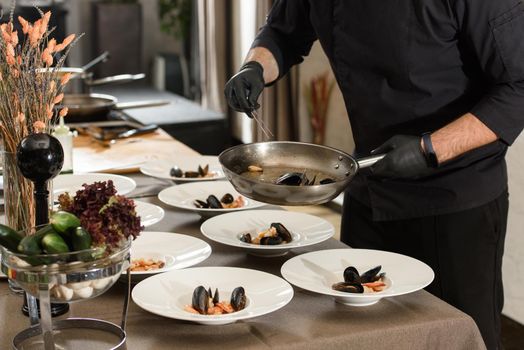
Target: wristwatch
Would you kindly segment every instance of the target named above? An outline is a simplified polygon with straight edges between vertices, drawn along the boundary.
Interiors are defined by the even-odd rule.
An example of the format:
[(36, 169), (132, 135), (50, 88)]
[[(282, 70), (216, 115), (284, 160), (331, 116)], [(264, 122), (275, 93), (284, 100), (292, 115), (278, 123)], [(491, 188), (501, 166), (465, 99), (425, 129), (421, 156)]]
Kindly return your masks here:
[(431, 139), (431, 133), (429, 132), (425, 132), (427, 133), (422, 134), (423, 146), (423, 151), (429, 166), (433, 168), (437, 168), (439, 164), (438, 163), (438, 159), (434, 150)]

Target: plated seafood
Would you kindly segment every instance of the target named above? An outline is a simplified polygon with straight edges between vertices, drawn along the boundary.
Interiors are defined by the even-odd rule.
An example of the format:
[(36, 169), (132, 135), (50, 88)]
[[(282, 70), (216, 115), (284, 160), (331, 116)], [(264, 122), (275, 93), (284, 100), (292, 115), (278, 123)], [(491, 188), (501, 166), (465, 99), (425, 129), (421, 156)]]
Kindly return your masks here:
[(332, 285), (332, 289), (337, 291), (351, 293), (370, 293), (379, 292), (387, 288), (385, 281), (385, 272), (380, 273), (381, 265), (379, 265), (367, 271), (360, 275), (357, 269), (352, 266), (346, 268), (343, 273), (344, 281), (342, 282), (338, 282)]
[(170, 176), (174, 177), (183, 178), (199, 178), (212, 177), (216, 175), (216, 173), (214, 172), (210, 172), (209, 169), (209, 164), (208, 164), (203, 167), (199, 164), (197, 171), (184, 171), (179, 167), (175, 165), (170, 170)]
[(165, 266), (165, 262), (161, 260), (148, 259), (142, 258), (138, 258), (140, 259), (132, 259), (130, 266), (131, 271), (135, 272), (138, 271), (146, 271), (157, 270), (162, 268)]
[(229, 209), (240, 208), (245, 205), (245, 201), (243, 197), (239, 196), (235, 199), (232, 194), (227, 193), (222, 196), (220, 200), (214, 195), (209, 195), (205, 201), (197, 199), (194, 203), (195, 207), (199, 208), (220, 209)]
[(194, 291), (192, 297), (192, 304), (184, 307), (185, 311), (192, 313), (206, 315), (217, 315), (228, 314), (242, 310), (246, 307), (247, 300), (244, 288), (242, 287), (237, 287), (233, 290), (229, 301), (220, 301), (218, 287), (213, 295), (211, 288), (206, 289), (204, 286), (198, 286)]
[(293, 239), (291, 234), (283, 224), (279, 223), (271, 223), (270, 228), (259, 233), (256, 236), (252, 237), (250, 233), (245, 233), (241, 234), (239, 238), (242, 242), (261, 245), (277, 245), (285, 243), (290, 243)]
[(280, 185), (297, 186), (306, 186), (330, 184), (337, 180), (320, 171), (312, 169), (303, 169), (284, 167), (276, 167), (274, 166), (262, 167), (258, 165), (249, 165), (247, 171), (242, 173), (241, 175), (264, 182)]

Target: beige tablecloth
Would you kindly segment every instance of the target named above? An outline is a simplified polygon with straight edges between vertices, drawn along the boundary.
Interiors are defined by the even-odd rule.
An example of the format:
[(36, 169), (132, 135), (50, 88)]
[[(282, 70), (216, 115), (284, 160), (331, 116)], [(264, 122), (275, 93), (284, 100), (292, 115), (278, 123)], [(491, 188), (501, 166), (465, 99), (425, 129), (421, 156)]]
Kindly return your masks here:
[[(451, 350), (455, 349), (472, 350), (485, 348), (478, 330), (473, 320), (468, 316), (424, 291), (382, 300), (373, 306), (365, 307), (349, 307), (334, 302), (331, 298), (295, 288), (295, 296), (287, 306), (275, 312), (259, 317), (221, 326), (203, 326), (161, 317), (148, 313), (131, 302), (127, 322), (127, 349), (153, 350), (170, 349), (257, 349), (261, 348), (290, 349), (374, 349), (440, 349)], [(332, 239), (321, 244), (296, 250), (283, 257), (264, 258), (247, 255), (241, 250), (208, 241), (213, 249), (212, 255), (199, 266), (235, 266), (262, 270), (280, 276), (280, 267), (287, 259), (306, 252), (323, 249), (342, 248), (347, 247), (336, 240)], [(99, 318), (120, 324), (125, 285), (117, 283), (112, 289), (96, 299), (73, 304), (68, 316)], [(5, 280), (0, 285), (0, 306), (2, 321), (0, 329), (0, 349), (9, 349), (11, 340), (16, 333), (28, 326), (28, 319), (20, 313), (22, 299), (9, 291)], [(149, 231), (167, 231), (192, 235), (207, 240), (198, 232), (202, 220), (196, 214), (167, 208), (154, 196), (139, 199), (163, 206), (167, 214), (161, 222), (148, 228)], [(152, 194), (171, 184), (166, 181), (133, 175), (139, 185), (133, 194), (140, 196)]]

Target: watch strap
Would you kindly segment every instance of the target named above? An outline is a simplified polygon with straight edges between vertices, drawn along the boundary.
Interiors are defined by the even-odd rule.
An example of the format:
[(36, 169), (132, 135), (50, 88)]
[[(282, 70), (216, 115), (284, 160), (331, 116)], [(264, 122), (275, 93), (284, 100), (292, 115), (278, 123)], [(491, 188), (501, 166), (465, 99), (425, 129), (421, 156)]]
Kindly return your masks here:
[(439, 164), (438, 163), (438, 159), (432, 144), (431, 138), (431, 134), (432, 133), (429, 132), (422, 134), (423, 146), (423, 151), (429, 166), (435, 168), (437, 168)]

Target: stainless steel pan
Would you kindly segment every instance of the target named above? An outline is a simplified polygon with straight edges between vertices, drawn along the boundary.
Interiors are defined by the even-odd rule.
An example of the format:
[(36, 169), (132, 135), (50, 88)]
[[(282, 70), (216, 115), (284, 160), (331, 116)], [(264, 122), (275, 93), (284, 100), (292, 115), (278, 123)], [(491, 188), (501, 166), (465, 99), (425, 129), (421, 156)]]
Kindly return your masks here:
[(106, 116), (110, 111), (134, 108), (140, 108), (160, 106), (169, 104), (171, 101), (159, 100), (142, 101), (122, 103), (118, 103), (116, 98), (114, 96), (103, 94), (71, 94), (63, 96), (64, 98), (61, 105), (68, 108), (68, 119), (76, 117), (87, 117)]
[[(330, 147), (306, 143), (281, 141), (275, 142), (264, 142), (235, 146), (224, 151), (218, 157), (227, 178), (238, 192), (257, 201), (279, 205), (309, 205), (325, 203), (336, 197), (347, 187), (358, 170), (372, 165), (385, 156), (378, 155), (357, 160), (347, 153)], [(303, 169), (312, 174), (320, 172), (336, 180), (334, 183), (305, 186), (278, 185), (270, 182), (264, 182), (241, 174), (247, 171), (249, 165), (257, 165), (262, 168), (283, 167), (294, 169)]]

